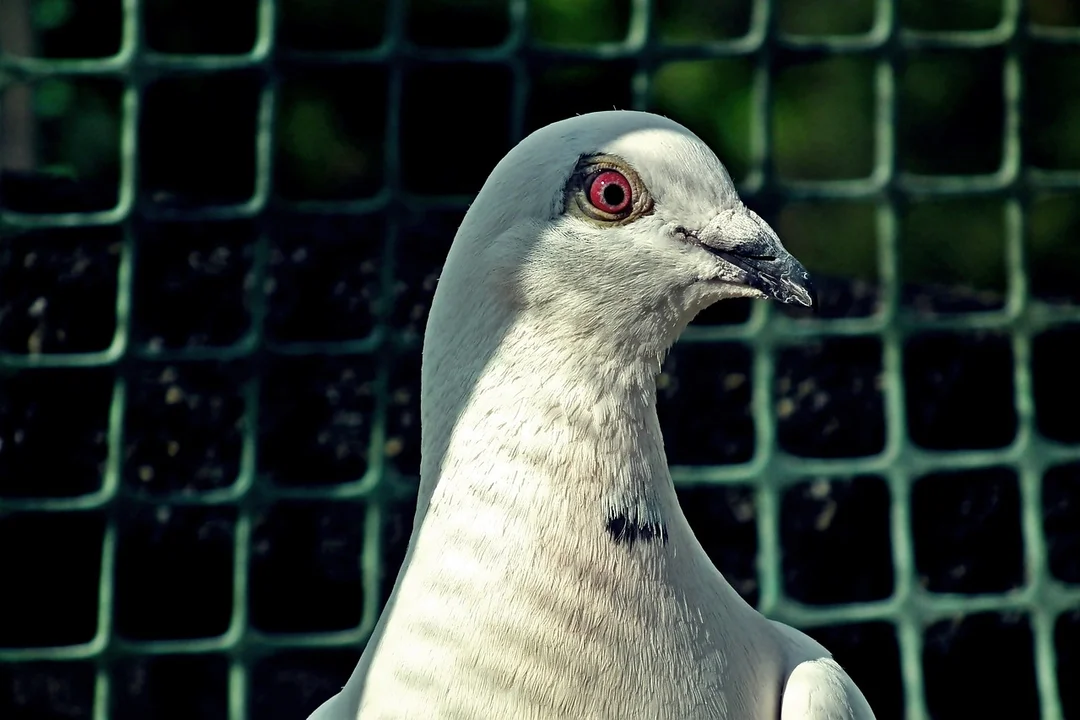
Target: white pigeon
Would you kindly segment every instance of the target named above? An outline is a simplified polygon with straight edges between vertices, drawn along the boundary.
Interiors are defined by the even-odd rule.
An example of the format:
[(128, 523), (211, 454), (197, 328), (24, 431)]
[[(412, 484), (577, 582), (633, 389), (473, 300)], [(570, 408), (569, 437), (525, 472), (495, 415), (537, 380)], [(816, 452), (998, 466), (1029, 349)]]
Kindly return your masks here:
[(724, 166), (699, 138), (669, 119), (646, 113), (615, 111), (576, 116), (537, 130), (509, 152), (491, 173), (457, 231), (435, 294), (423, 347), (421, 480), (414, 530), (395, 588), (356, 668), (343, 689), (313, 712), (317, 720), (438, 719), (872, 720), (874, 716), (862, 693), (824, 647), (793, 628), (768, 620), (741, 599), (710, 561), (681, 512), (666, 461), (656, 407), (655, 379), (665, 353), (700, 309), (729, 297), (763, 297), (809, 306), (813, 301), (808, 275), (765, 222), (741, 202)]

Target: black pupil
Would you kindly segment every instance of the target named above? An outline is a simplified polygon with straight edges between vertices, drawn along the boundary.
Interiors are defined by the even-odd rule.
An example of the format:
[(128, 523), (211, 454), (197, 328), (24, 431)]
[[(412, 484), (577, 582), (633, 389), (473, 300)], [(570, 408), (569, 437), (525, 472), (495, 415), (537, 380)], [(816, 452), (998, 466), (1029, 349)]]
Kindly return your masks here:
[(618, 184), (610, 183), (603, 189), (602, 194), (604, 201), (611, 206), (619, 206), (624, 202), (625, 198), (624, 190)]

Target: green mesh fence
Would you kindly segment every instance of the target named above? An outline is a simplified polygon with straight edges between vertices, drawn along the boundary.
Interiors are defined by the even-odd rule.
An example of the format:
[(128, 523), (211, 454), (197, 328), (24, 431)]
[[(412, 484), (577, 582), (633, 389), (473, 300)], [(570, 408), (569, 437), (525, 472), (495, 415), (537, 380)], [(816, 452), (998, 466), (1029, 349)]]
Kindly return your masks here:
[[(60, 79), (114, 82), (120, 111), (116, 195), (100, 209), (34, 212), (0, 204), (5, 291), (86, 272), (86, 243), (105, 249), (92, 291), (79, 297), (83, 333), (105, 339), (95, 351), (65, 351), (75, 341), (44, 331), (0, 354), (3, 392), (0, 530), (6, 623), (0, 642), (6, 708), (12, 717), (292, 717), (311, 709), (344, 681), (384, 602), (407, 538), (415, 479), (416, 349), (431, 281), (474, 184), (454, 193), (417, 193), (401, 176), (432, 144), (415, 150), (401, 135), (416, 100), (405, 90), (405, 75), (441, 67), (494, 69), (491, 93), (510, 106), (502, 150), (537, 124), (560, 85), (538, 82), (535, 68), (596, 61), (623, 68), (627, 106), (657, 108), (656, 79), (672, 61), (743, 61), (747, 112), (741, 190), (754, 207), (863, 202), (878, 282), (869, 311), (791, 318), (766, 303), (734, 304), (689, 330), (661, 380), (661, 407), (677, 484), (693, 524), (725, 573), (765, 613), (818, 634), (851, 669), (882, 718), (964, 717), (973, 707), (1010, 707), (1046, 719), (1080, 717), (1080, 569), (1076, 566), (1080, 446), (1068, 357), (1076, 357), (1080, 308), (1036, 299), (1030, 273), (1031, 208), (1049, 194), (1080, 191), (1080, 170), (1038, 168), (1030, 161), (1033, 126), (1024, 111), (1035, 54), (1080, 48), (1080, 29), (1037, 25), (1019, 0), (1005, 0), (995, 23), (983, 30), (921, 31), (902, 28), (897, 1), (876, 0), (867, 31), (846, 35), (792, 35), (779, 27), (777, 2), (748, 3), (747, 32), (726, 40), (672, 43), (658, 36), (656, 2), (632, 0), (625, 39), (566, 48), (530, 42), (528, 0), (508, 0), (506, 41), (493, 47), (422, 47), (408, 41), (406, 3), (372, 4), (372, 14), (385, 13), (385, 33), (368, 49), (311, 53), (283, 48), (279, 2), (259, 0), (251, 52), (209, 55), (154, 52), (148, 43), (143, 1), (122, 0), (117, 54), (94, 59), (46, 59), (0, 54), (0, 79), (10, 88)], [(155, 84), (247, 72), (254, 114), (249, 193), (226, 202), (176, 201), (153, 191), (160, 152), (145, 158)], [(985, 119), (1000, 136), (1000, 163), (984, 173), (912, 173), (898, 159), (901, 78), (921, 56), (944, 51), (998, 53), (1001, 116)], [(864, 61), (872, 108), (867, 136), (873, 165), (860, 179), (790, 179), (776, 169), (777, 76), (793, 64), (836, 57)], [(973, 312), (921, 313), (903, 298), (901, 228), (909, 205), (936, 198), (986, 200), (1001, 212), (1003, 298)], [(367, 183), (342, 196), (291, 202), (275, 186), (289, 71), (314, 77), (352, 71), (356, 122), (382, 122), (384, 130)], [(807, 447), (789, 418), (816, 399), (816, 379), (830, 372), (877, 389), (864, 449)], [(920, 406), (985, 364), (981, 393), (988, 405), (945, 421), (977, 426), (982, 415), (1007, 416), (1003, 437), (944, 448)], [(950, 525), (1016, 538), (1012, 555), (972, 561), (1016, 577), (977, 588), (934, 581), (934, 568), (949, 570)], [(271, 320), (273, 298), (298, 293), (283, 269), (308, 263), (340, 268), (320, 307), (294, 296), (294, 315)], [(678, 394), (700, 388), (748, 409), (746, 417), (720, 417), (718, 438), (679, 417)], [(846, 598), (822, 585), (795, 591), (789, 567), (801, 557), (830, 582), (873, 585)], [(172, 258), (202, 273), (186, 287), (164, 268), (139, 263), (170, 244), (204, 250)], [(306, 572), (315, 556), (287, 544), (290, 534), (313, 538), (331, 566), (317, 585)], [(860, 530), (815, 545), (813, 527), (838, 511)], [(247, 320), (227, 308), (198, 310), (199, 293), (216, 291), (231, 286)], [(138, 330), (142, 325), (188, 324), (206, 336), (190, 344)], [(183, 556), (138, 554), (172, 532), (199, 548)], [(254, 600), (315, 587), (326, 603), (283, 602), (266, 611)], [(330, 428), (312, 442), (323, 450), (297, 455), (288, 438), (320, 422)], [(189, 442), (220, 461), (215, 475), (182, 463)], [(54, 622), (28, 628), (20, 616), (44, 601), (58, 602)], [(43, 475), (15, 481), (11, 453), (30, 453)], [(722, 462), (699, 448), (735, 435), (747, 441)], [(315, 256), (293, 240), (306, 234), (346, 240)], [(964, 372), (934, 371), (936, 357), (967, 352)], [(346, 285), (360, 288), (370, 308), (334, 304)], [(240, 238), (236, 256), (213, 255), (217, 237)], [(466, 104), (477, 97), (478, 75), (454, 90)], [(952, 666), (981, 662), (991, 669), (980, 681)], [(170, 467), (139, 460), (147, 452), (178, 460)], [(886, 554), (860, 560), (873, 535)], [(354, 319), (336, 329), (319, 307)], [(155, 486), (162, 469), (186, 480)], [(719, 496), (728, 515), (702, 513)], [(187, 418), (186, 433), (170, 434), (178, 413)], [(73, 230), (85, 231), (85, 244), (64, 245)], [(31, 321), (46, 312), (43, 302), (26, 306)], [(206, 165), (205, 185), (217, 183), (218, 167)], [(929, 379), (912, 379), (915, 367), (930, 366)], [(750, 550), (732, 561), (724, 544)], [(154, 606), (181, 619), (154, 620)], [(476, 162), (485, 173), (501, 152)], [(426, 119), (438, 136), (439, 114)]]

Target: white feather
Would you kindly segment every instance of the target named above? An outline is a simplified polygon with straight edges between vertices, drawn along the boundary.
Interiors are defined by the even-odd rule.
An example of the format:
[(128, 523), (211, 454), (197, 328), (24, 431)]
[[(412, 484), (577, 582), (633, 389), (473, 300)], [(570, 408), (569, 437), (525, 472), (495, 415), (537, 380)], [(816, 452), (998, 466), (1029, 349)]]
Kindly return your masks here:
[[(678, 240), (681, 228), (728, 230), (730, 242), (768, 227), (744, 208), (723, 166), (698, 138), (671, 120), (643, 113), (605, 112), (572, 118), (541, 129), (514, 148), (491, 173), (454, 239), (431, 309), (423, 351), (421, 487), (411, 544), (390, 600), (348, 684), (310, 717), (329, 720), (392, 718), (617, 718), (769, 720), (873, 719), (863, 696), (822, 647), (795, 630), (772, 623), (745, 603), (710, 562), (679, 508), (669, 473), (656, 411), (655, 373), (666, 351), (699, 310), (726, 297), (762, 295), (742, 282), (736, 269), (703, 248)], [(638, 173), (654, 200), (653, 211), (621, 226), (607, 227), (566, 211), (567, 184), (581, 156), (599, 152), (620, 157)], [(667, 542), (616, 543), (605, 526), (613, 509), (665, 524)]]

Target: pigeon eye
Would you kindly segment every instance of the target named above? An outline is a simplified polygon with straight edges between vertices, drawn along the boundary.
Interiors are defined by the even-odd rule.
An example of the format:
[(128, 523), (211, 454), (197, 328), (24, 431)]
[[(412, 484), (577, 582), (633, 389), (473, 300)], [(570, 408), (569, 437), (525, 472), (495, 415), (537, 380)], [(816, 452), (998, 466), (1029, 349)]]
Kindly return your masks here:
[(613, 215), (621, 215), (631, 209), (633, 200), (631, 184), (623, 174), (615, 170), (602, 170), (591, 177), (587, 184), (587, 196), (592, 206), (601, 211)]
[(647, 189), (636, 171), (625, 161), (617, 156), (598, 153), (582, 156), (579, 160), (566, 185), (564, 210), (581, 218), (606, 227), (625, 225), (653, 212), (653, 202)]

